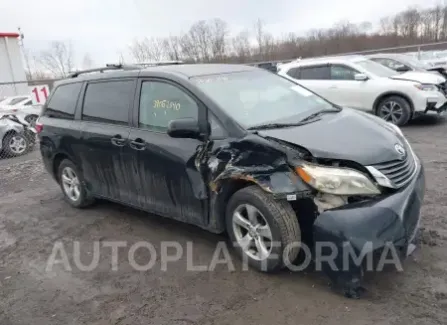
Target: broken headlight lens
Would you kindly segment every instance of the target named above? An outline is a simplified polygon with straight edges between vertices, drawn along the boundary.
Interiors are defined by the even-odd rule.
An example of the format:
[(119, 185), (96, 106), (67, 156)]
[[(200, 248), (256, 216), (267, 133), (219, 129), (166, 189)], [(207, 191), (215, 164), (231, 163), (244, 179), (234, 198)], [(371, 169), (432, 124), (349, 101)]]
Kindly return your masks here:
[(296, 171), (301, 178), (301, 179), (314, 188), (322, 192), (337, 195), (376, 195), (381, 193), (380, 191), (367, 176), (355, 170), (347, 168), (330, 167), (311, 164), (305, 164), (296, 168)]

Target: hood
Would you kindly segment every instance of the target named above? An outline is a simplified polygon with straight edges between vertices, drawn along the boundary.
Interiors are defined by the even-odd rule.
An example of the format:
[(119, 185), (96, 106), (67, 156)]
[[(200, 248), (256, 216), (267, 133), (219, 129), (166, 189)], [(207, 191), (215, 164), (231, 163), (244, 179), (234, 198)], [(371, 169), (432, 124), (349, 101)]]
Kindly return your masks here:
[(444, 83), (446, 80), (443, 76), (428, 72), (409, 71), (404, 73), (391, 77), (391, 79), (402, 80), (413, 81), (425, 84), (437, 84)]
[(266, 137), (271, 137), (297, 145), (306, 148), (315, 158), (324, 158), (354, 161), (366, 166), (400, 159), (400, 155), (395, 149), (396, 144), (404, 145), (399, 139), (393, 130), (387, 126), (386, 122), (372, 115), (361, 113), (349, 108), (344, 108), (340, 113), (329, 113), (321, 116), (321, 119), (301, 126), (276, 129), (272, 129), (259, 131), (259, 135)]

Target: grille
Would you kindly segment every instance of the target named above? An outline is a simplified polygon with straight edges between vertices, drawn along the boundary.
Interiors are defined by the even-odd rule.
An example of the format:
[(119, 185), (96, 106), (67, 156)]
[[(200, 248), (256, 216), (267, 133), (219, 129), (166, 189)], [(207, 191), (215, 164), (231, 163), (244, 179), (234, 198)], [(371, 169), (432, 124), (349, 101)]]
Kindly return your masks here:
[(416, 166), (414, 159), (412, 155), (408, 153), (404, 160), (394, 160), (383, 163), (372, 165), (374, 167), (386, 176), (393, 182), (395, 186), (400, 187), (407, 183), (410, 179), (412, 175), (415, 170)]

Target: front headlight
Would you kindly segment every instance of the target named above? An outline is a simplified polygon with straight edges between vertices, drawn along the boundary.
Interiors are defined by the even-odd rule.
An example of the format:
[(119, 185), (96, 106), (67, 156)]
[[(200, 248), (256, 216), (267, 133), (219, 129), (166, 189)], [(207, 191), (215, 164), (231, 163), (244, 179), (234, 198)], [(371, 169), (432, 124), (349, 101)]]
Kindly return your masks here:
[(337, 195), (376, 195), (381, 193), (380, 191), (367, 176), (355, 170), (346, 168), (329, 167), (305, 163), (303, 166), (296, 167), (296, 171), (301, 178), (301, 179), (314, 188), (322, 192)]
[(425, 91), (438, 91), (438, 89), (435, 85), (429, 84), (417, 84), (414, 86), (420, 90)]

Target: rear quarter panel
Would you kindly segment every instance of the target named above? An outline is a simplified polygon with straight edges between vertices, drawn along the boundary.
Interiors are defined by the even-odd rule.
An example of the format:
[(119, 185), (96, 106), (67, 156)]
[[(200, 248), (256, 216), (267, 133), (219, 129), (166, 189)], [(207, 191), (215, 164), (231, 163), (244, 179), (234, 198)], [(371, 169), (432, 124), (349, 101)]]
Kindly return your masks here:
[(39, 119), (39, 121), (43, 126), (43, 128), (39, 135), (40, 146), (40, 150), (44, 164), (49, 173), (53, 176), (55, 171), (54, 161), (55, 157), (59, 154), (63, 155), (74, 162), (78, 166), (80, 166), (79, 142), (80, 138), (80, 121), (50, 118), (45, 116)]

